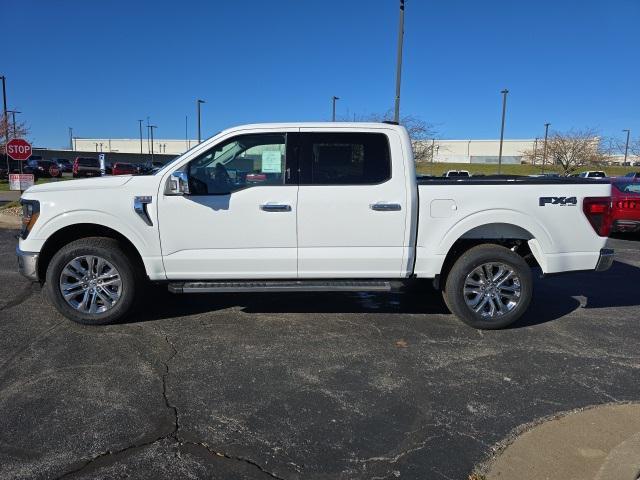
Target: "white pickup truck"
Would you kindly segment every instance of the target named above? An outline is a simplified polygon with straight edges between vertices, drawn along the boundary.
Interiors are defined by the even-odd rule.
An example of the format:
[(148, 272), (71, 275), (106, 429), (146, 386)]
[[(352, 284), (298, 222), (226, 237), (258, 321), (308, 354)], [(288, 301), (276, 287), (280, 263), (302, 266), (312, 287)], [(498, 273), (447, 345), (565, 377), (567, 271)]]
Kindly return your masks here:
[(146, 280), (166, 283), (170, 292), (387, 291), (415, 278), (434, 279), (452, 313), (475, 328), (500, 328), (513, 323), (526, 311), (532, 296), (532, 266), (546, 274), (582, 270), (604, 270), (613, 263), (613, 251), (604, 248), (610, 228), (610, 182), (586, 179), (476, 177), (423, 179), (417, 178), (409, 135), (402, 126), (384, 123), (299, 123), (248, 125), (225, 130), (183, 154), (155, 174), (147, 176), (117, 176), (52, 183), (31, 187), (22, 195), (23, 225), (17, 250), (20, 269), (29, 279), (43, 283), (54, 306), (69, 319), (86, 324), (103, 324), (116, 321), (131, 310), (135, 296)]

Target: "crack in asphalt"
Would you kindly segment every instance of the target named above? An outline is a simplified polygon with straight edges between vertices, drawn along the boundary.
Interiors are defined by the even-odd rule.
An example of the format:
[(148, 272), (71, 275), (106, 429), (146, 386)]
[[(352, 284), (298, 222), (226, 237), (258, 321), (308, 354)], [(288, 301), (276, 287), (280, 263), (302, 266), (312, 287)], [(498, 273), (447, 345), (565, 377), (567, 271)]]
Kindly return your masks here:
[(277, 480), (286, 480), (267, 470), (258, 463), (250, 459), (243, 457), (230, 455), (226, 453), (217, 451), (213, 449), (207, 444), (203, 442), (195, 442), (186, 440), (180, 437), (179, 432), (180, 428), (178, 408), (170, 402), (167, 393), (167, 379), (170, 373), (170, 369), (169, 364), (177, 354), (178, 351), (165, 333), (164, 338), (166, 343), (171, 349), (172, 353), (166, 360), (162, 361), (164, 368), (164, 372), (162, 375), (162, 395), (166, 408), (173, 412), (173, 426), (170, 432), (148, 441), (132, 444), (117, 450), (108, 450), (97, 455), (86, 461), (77, 467), (64, 473), (55, 479), (60, 480), (78, 474), (96, 462), (106, 457), (112, 456), (114, 457), (134, 449), (138, 449), (151, 446), (164, 440), (171, 440), (178, 445), (189, 445), (205, 449), (210, 454), (214, 456), (245, 463), (257, 469), (262, 473)]
[(18, 293), (15, 297), (11, 299), (7, 302), (4, 305), (0, 306), (0, 311), (1, 311), (17, 306), (21, 304), (29, 298), (34, 292), (33, 287), (34, 283), (27, 283)]

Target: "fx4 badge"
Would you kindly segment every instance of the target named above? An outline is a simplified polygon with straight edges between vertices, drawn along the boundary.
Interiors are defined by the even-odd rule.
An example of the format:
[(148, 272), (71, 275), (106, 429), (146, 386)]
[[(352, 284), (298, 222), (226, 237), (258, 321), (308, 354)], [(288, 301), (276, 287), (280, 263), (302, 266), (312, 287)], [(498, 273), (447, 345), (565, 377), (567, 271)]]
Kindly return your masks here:
[(539, 197), (539, 206), (545, 206), (548, 204), (554, 205), (565, 206), (569, 205), (573, 206), (577, 205), (577, 199), (574, 195), (574, 197)]

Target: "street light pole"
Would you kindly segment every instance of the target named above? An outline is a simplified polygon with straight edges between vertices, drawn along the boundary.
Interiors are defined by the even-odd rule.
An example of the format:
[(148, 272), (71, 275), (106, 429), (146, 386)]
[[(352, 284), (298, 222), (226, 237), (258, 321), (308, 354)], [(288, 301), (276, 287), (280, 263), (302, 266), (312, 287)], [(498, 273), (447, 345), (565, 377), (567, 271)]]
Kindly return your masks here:
[(624, 163), (622, 164), (626, 164), (628, 155), (628, 151), (630, 134), (630, 130), (628, 129), (624, 129), (623, 132), (626, 132), (626, 142), (625, 146)]
[[(11, 113), (12, 114), (13, 134), (13, 138), (17, 138), (17, 132), (16, 119), (15, 115), (23, 112), (12, 110), (7, 110), (7, 113)], [(7, 123), (7, 128), (9, 128), (9, 127)]]
[(501, 128), (499, 149), (498, 166), (498, 174), (501, 174), (502, 155), (503, 147), (504, 132), (505, 120), (506, 109), (507, 95), (509, 92), (506, 88), (500, 92), (503, 96), (502, 109), (502, 113)]
[(143, 121), (142, 119), (138, 119), (139, 125), (139, 129), (140, 147), (140, 154), (143, 154), (143, 140), (142, 129)]
[(396, 93), (395, 98), (394, 121), (399, 124), (400, 114), (400, 101), (401, 81), (402, 59), (403, 46), (404, 24), (405, 0), (400, 0), (400, 9), (399, 22), (398, 39), (397, 54), (396, 77)]
[(340, 99), (338, 98), (340, 97), (334, 96), (332, 98), (332, 121), (335, 122), (336, 120), (336, 101)]
[(197, 106), (197, 122), (198, 140), (198, 144), (202, 143), (201, 142), (201, 104), (206, 103), (204, 100), (199, 99), (198, 98), (196, 102)]
[(73, 129), (72, 127), (68, 127), (69, 135), (69, 140), (70, 150), (74, 150), (73, 139)]
[(547, 149), (548, 129), (549, 129), (550, 123), (546, 123), (544, 124), (545, 128), (545, 134), (543, 152), (542, 173), (544, 173), (544, 171), (546, 163)]
[(153, 144), (154, 140), (153, 133), (153, 129), (158, 127), (155, 125), (148, 125), (148, 127), (150, 132), (151, 150), (151, 162), (153, 162), (154, 158), (154, 146)]

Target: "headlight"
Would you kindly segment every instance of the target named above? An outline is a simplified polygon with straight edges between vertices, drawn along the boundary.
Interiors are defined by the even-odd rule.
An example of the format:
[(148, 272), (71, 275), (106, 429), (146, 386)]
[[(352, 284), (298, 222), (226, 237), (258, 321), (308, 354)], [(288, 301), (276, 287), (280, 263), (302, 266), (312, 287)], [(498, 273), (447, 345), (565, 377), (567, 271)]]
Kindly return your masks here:
[(27, 200), (21, 199), (20, 201), (22, 205), (23, 210), (22, 221), (21, 238), (26, 239), (32, 228), (39, 216), (40, 210), (40, 205), (38, 201), (34, 200)]

